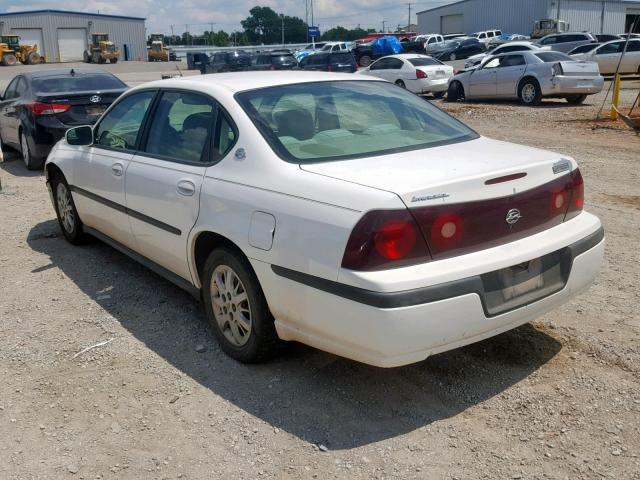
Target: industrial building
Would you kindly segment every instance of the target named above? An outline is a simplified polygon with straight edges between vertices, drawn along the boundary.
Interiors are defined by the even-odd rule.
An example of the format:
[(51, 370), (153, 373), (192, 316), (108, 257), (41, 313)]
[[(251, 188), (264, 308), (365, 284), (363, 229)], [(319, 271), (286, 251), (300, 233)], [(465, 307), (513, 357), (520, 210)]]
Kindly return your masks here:
[[(418, 33), (440, 33), (444, 34), (467, 33), (498, 28), (504, 32), (528, 35), (532, 32), (534, 22), (543, 19), (563, 20), (568, 22), (571, 31), (589, 31), (595, 34), (603, 33), (616, 34), (628, 32), (635, 19), (640, 16), (640, 1), (624, 0), (464, 0), (418, 12)], [(635, 31), (640, 31), (637, 26)]]
[(146, 60), (147, 50), (146, 43), (145, 18), (54, 10), (53, 9), (4, 13), (0, 14), (0, 34), (18, 34), (21, 38), (21, 44), (37, 44), (39, 53), (48, 62), (74, 62), (83, 60), (83, 52), (88, 46), (92, 33), (107, 33), (120, 51), (120, 60)]

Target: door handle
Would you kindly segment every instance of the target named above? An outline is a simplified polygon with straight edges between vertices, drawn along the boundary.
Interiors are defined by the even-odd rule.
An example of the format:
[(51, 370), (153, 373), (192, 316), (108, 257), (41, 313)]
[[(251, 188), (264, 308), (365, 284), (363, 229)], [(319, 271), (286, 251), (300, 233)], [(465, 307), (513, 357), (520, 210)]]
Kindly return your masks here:
[(124, 171), (123, 165), (120, 163), (114, 163), (111, 168), (112, 174), (115, 176), (122, 176)]
[(195, 183), (189, 180), (182, 180), (178, 182), (177, 186), (177, 190), (179, 194), (186, 196), (190, 196), (194, 195), (196, 188)]

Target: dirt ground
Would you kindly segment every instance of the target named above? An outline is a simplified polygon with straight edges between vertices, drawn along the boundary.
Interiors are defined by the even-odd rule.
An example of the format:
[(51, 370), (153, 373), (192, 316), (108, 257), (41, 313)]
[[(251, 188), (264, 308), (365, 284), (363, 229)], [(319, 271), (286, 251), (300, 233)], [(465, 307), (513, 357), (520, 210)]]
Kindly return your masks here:
[[(563, 152), (578, 159), (586, 182), (586, 208), (601, 217), (607, 234), (606, 261), (593, 287), (570, 303), (535, 322), (480, 343), (429, 358), (419, 364), (387, 370), (366, 366), (298, 345), (271, 363), (247, 367), (225, 357), (208, 333), (200, 306), (182, 291), (98, 241), (74, 248), (60, 234), (41, 173), (29, 173), (13, 154), (0, 169), (0, 479), (254, 479), (267, 478), (284, 479), (640, 479), (640, 269), (640, 139), (619, 123), (592, 122), (603, 95), (599, 95), (578, 108), (556, 100), (532, 109), (514, 103), (456, 104), (437, 103), (486, 136)], [(630, 105), (637, 90), (623, 90), (623, 103)], [(80, 354), (87, 346), (109, 342)]]

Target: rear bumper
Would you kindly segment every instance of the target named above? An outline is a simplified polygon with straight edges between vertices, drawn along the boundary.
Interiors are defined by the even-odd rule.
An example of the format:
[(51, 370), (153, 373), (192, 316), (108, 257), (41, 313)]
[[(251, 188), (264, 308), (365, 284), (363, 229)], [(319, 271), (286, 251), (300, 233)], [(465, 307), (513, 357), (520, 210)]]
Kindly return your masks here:
[(478, 288), (478, 275), (410, 290), (394, 291), (377, 291), (356, 287), (270, 266), (261, 262), (252, 262), (276, 320), (277, 333), (285, 340), (295, 340), (346, 357), (380, 367), (393, 367), (420, 361), (433, 354), (455, 348), (484, 339), (511, 329), (536, 318), (558, 307), (589, 286), (598, 271), (604, 255), (604, 234), (598, 222), (596, 229), (564, 248), (571, 250), (571, 263), (566, 282), (560, 289), (544, 297), (500, 314), (487, 313), (484, 295)]
[(416, 93), (443, 92), (447, 92), (450, 77), (443, 77), (445, 78), (431, 79), (418, 79), (410, 81), (409, 89)]
[(593, 94), (598, 94), (603, 88), (605, 79), (601, 76), (590, 76), (586, 77), (578, 76), (570, 76), (556, 75), (542, 85), (542, 92), (543, 96), (555, 96)]

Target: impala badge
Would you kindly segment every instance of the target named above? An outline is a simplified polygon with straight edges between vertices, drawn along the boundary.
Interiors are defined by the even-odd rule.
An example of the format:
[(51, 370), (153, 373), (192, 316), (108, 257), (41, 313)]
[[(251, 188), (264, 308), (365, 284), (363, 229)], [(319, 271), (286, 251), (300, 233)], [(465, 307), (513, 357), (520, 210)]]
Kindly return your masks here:
[(89, 100), (93, 103), (99, 103), (101, 101), (101, 97), (97, 95), (93, 95), (95, 96), (91, 96)]
[(515, 209), (510, 209), (507, 213), (505, 220), (509, 225), (513, 225), (519, 221), (522, 217), (521, 212), (517, 209), (513, 208)]

